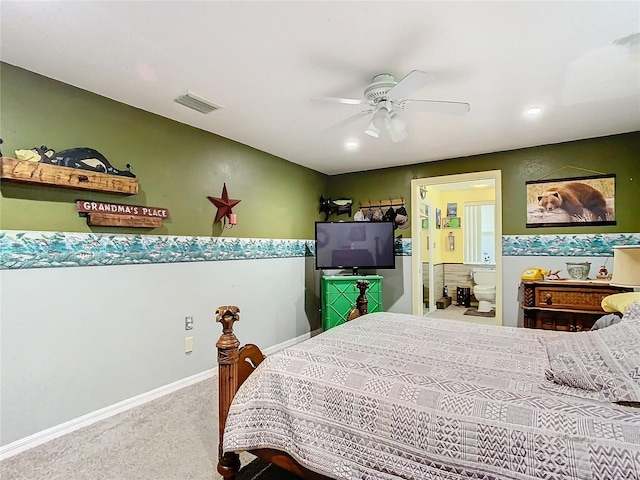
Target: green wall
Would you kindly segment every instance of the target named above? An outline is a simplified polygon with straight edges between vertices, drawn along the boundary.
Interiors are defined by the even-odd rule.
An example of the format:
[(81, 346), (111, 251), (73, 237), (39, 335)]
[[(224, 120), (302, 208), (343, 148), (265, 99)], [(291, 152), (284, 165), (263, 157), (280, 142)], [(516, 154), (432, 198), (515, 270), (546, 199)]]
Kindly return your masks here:
[[(164, 118), (0, 62), (0, 135), (4, 141), (2, 148), (5, 155), (12, 156), (15, 149), (45, 145), (56, 150), (84, 146), (93, 147), (102, 153), (119, 169), (129, 162), (140, 183), (140, 193), (133, 197), (2, 182), (0, 229), (82, 232), (144, 233), (178, 235), (249, 237), (262, 238), (313, 238), (313, 222), (324, 217), (317, 212), (319, 195), (353, 198), (354, 202), (405, 197), (411, 214), (410, 185), (412, 179), (489, 170), (502, 170), (503, 234), (590, 233), (640, 232), (640, 216), (634, 211), (640, 195), (640, 132), (385, 169), (332, 176), (328, 176), (247, 146)], [(526, 199), (524, 182), (531, 180), (573, 177), (589, 175), (588, 171), (616, 174), (616, 207), (617, 225), (596, 227), (563, 227), (526, 229), (525, 224)], [(89, 228), (74, 208), (78, 198), (168, 208), (172, 218), (160, 229)], [(225, 181), (230, 197), (243, 200), (234, 210), (240, 223), (232, 229), (222, 229), (220, 223), (214, 223), (216, 208), (206, 197), (220, 195)], [(411, 230), (398, 230), (396, 235), (411, 236)], [(344, 215), (336, 220), (348, 220)]]
[[(627, 233), (640, 232), (640, 216), (636, 210), (640, 197), (640, 132), (625, 134), (523, 149), (378, 170), (332, 176), (329, 185), (331, 196), (353, 198), (356, 206), (358, 202), (404, 197), (410, 206), (411, 193), (410, 186), (413, 179), (491, 170), (502, 170), (503, 235), (529, 234), (590, 233)], [(594, 172), (616, 174), (616, 226), (526, 228), (526, 199), (525, 182), (532, 180), (575, 177), (593, 175)], [(411, 230), (403, 230), (402, 235), (411, 237)], [(416, 212), (409, 210), (414, 217)]]
[[(4, 141), (2, 151), (5, 156), (14, 156), (14, 151), (44, 145), (57, 151), (75, 147), (92, 147), (102, 153), (118, 169), (130, 163), (139, 181), (141, 192), (133, 197), (2, 181), (0, 228), (10, 230), (30, 230), (84, 232), (143, 233), (177, 235), (310, 239), (314, 236), (313, 222), (322, 218), (318, 211), (318, 197), (327, 191), (328, 176), (247, 146), (114, 101), (1, 62), (0, 117), (0, 136)], [(88, 227), (75, 208), (75, 199), (85, 199), (168, 208), (172, 217), (159, 229), (133, 229), (110, 227)], [(206, 196), (220, 197), (224, 181), (231, 198), (243, 200), (232, 211), (238, 215), (238, 225), (231, 229), (222, 229), (220, 223), (213, 223), (217, 210)]]

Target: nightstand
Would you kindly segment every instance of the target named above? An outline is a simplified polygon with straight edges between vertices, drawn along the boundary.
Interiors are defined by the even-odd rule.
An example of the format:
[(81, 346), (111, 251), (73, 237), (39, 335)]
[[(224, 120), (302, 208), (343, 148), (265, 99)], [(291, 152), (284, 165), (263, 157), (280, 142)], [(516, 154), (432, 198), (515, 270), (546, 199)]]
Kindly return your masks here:
[(524, 291), (521, 305), (524, 311), (524, 327), (529, 328), (534, 328), (565, 331), (576, 331), (589, 330), (598, 318), (605, 314), (601, 307), (602, 298), (617, 293), (632, 291), (628, 288), (611, 286), (607, 281), (568, 281), (562, 280), (530, 281), (522, 280)]

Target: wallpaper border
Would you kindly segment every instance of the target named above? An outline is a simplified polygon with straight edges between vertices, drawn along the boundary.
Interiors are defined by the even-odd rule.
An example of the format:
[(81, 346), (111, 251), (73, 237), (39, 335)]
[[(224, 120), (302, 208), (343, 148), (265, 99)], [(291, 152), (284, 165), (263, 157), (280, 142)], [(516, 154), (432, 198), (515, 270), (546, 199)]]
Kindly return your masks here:
[[(303, 257), (313, 257), (315, 253), (315, 244), (314, 240), (207, 237), (107, 234), (62, 232), (10, 231), (0, 231), (0, 270), (20, 269), (144, 264), (259, 259)], [(396, 255), (411, 255), (410, 241), (403, 239), (396, 239), (395, 247)]]
[(502, 236), (502, 244), (503, 256), (613, 256), (613, 246), (630, 245), (640, 245), (640, 233), (614, 233), (612, 234), (582, 234), (524, 235)]
[[(280, 258), (301, 257), (312, 257), (315, 252), (314, 240), (197, 237), (144, 235), (102, 234), (63, 232), (0, 231), (0, 270), (18, 269), (119, 265)], [(612, 256), (612, 246), (640, 244), (640, 233), (625, 234), (547, 235), (527, 235), (503, 236), (502, 241), (503, 256)], [(395, 243), (395, 256), (412, 256), (412, 240), (398, 237)]]

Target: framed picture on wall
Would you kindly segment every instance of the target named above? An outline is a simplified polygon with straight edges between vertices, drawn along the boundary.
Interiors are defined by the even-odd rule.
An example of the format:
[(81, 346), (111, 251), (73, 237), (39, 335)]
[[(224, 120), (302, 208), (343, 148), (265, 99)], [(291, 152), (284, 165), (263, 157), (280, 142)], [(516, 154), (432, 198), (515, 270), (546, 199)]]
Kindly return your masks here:
[(436, 229), (440, 229), (441, 227), (441, 209), (437, 208), (435, 209), (436, 223)]
[(453, 228), (460, 228), (461, 226), (461, 218), (459, 217), (445, 217), (442, 221), (442, 228), (446, 229)]
[(447, 217), (456, 217), (457, 215), (457, 203), (447, 203)]
[(526, 227), (575, 226), (600, 225), (616, 225), (615, 206), (615, 174), (558, 179), (530, 181), (526, 182), (527, 205), (526, 210)]

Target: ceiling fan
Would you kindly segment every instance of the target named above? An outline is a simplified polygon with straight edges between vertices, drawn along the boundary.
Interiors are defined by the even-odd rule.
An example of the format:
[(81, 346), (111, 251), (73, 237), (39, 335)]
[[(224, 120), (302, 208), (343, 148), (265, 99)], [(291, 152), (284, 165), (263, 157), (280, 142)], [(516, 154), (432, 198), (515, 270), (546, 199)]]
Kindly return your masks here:
[(400, 142), (408, 138), (407, 127), (407, 122), (398, 115), (397, 110), (405, 110), (457, 114), (463, 114), (470, 111), (470, 104), (462, 102), (414, 99), (406, 98), (412, 93), (428, 84), (432, 77), (426, 72), (414, 70), (397, 83), (392, 74), (379, 74), (374, 76), (371, 83), (364, 89), (364, 99), (358, 99), (331, 97), (313, 97), (311, 101), (368, 106), (364, 110), (323, 131), (323, 133), (329, 133), (340, 129), (366, 116), (372, 117), (364, 133), (376, 138), (380, 136), (381, 130), (386, 130), (394, 143)]

